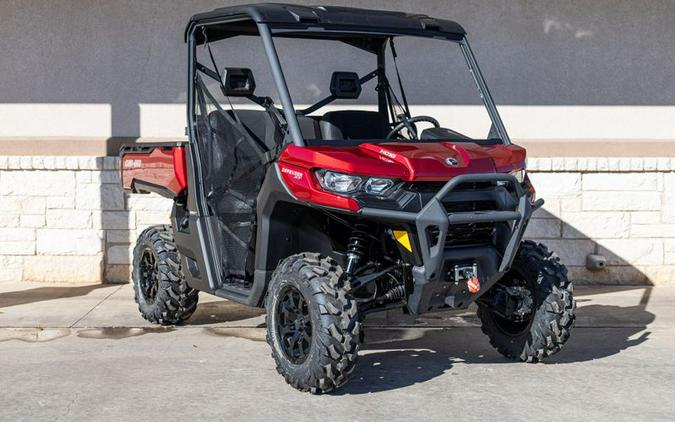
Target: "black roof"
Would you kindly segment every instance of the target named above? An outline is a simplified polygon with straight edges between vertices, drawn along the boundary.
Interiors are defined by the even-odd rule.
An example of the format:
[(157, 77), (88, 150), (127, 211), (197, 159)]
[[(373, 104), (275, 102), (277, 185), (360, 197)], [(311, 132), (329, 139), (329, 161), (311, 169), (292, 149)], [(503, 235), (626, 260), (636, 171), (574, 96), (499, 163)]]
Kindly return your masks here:
[[(459, 39), (467, 33), (457, 22), (434, 18), (421, 14), (332, 6), (305, 6), (275, 3), (259, 3), (261, 4), (243, 5), (220, 8), (192, 16), (187, 28), (186, 35), (194, 25), (217, 22), (219, 20), (240, 16), (249, 24), (238, 22), (224, 23), (216, 36), (208, 35), (211, 41), (237, 35), (257, 34), (257, 29), (251, 23), (266, 23), (273, 27), (302, 30), (312, 26), (329, 30), (360, 31), (370, 33), (382, 33), (398, 35), (436, 35)], [(198, 44), (204, 40), (198, 39)]]

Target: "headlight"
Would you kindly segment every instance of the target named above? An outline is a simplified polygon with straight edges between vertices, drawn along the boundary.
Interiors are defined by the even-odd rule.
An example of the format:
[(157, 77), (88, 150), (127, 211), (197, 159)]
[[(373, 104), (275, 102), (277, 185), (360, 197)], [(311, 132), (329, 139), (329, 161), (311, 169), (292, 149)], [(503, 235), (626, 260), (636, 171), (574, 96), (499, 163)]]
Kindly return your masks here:
[(362, 181), (361, 177), (355, 176), (324, 170), (320, 170), (315, 173), (321, 186), (326, 190), (337, 193), (351, 193), (356, 191), (360, 188)]
[(393, 179), (379, 178), (369, 178), (366, 182), (364, 186), (364, 191), (369, 194), (380, 195), (385, 192), (394, 185)]
[(522, 184), (524, 182), (525, 176), (525, 170), (523, 169), (519, 169), (521, 170), (515, 170), (510, 172), (511, 176), (512, 175), (517, 179), (518, 183)]
[(396, 182), (392, 179), (374, 177), (368, 178), (357, 176), (326, 170), (319, 170), (315, 172), (318, 181), (322, 188), (328, 191), (341, 194), (351, 194), (360, 191), (373, 195), (382, 195), (394, 186)]

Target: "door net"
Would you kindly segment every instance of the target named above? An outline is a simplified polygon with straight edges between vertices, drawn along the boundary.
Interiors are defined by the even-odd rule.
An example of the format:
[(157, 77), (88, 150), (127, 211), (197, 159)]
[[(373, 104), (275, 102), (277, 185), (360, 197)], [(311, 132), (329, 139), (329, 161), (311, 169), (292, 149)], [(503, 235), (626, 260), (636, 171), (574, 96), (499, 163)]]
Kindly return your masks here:
[(197, 76), (196, 93), (196, 116), (197, 132), (196, 141), (200, 156), (203, 187), (209, 214), (216, 217), (218, 229), (212, 231), (221, 278), (225, 283), (247, 285), (251, 282), (254, 268), (256, 221), (256, 200), (266, 172), (267, 164), (270, 160), (269, 148), (257, 137), (252, 129), (244, 124), (234, 109), (224, 110), (216, 96), (224, 97), (216, 90), (210, 91), (199, 75)]

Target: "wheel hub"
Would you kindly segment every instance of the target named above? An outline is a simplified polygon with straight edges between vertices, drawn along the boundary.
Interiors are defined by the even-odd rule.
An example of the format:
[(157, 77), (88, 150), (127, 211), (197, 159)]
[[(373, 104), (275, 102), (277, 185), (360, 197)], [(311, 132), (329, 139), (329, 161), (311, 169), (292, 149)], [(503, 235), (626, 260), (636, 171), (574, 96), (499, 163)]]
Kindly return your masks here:
[(282, 349), (286, 357), (294, 364), (300, 364), (305, 361), (310, 351), (312, 335), (312, 328), (308, 304), (304, 297), (296, 287), (289, 286), (281, 293), (276, 315), (275, 321)]
[(499, 284), (494, 286), (492, 294), (485, 297), (484, 302), (492, 313), (497, 317), (500, 326), (508, 332), (513, 333), (519, 332), (526, 328), (533, 315), (534, 307), (534, 296), (524, 281), (518, 278), (510, 279), (508, 284)]
[(157, 260), (153, 251), (149, 249), (146, 249), (141, 256), (140, 265), (140, 278), (139, 282), (140, 292), (146, 301), (152, 304), (156, 298), (159, 287), (159, 275), (157, 267)]
[(514, 321), (523, 321), (527, 319), (532, 312), (533, 303), (532, 294), (526, 287), (519, 286), (507, 287), (504, 289), (509, 296), (512, 305), (509, 308), (509, 314)]

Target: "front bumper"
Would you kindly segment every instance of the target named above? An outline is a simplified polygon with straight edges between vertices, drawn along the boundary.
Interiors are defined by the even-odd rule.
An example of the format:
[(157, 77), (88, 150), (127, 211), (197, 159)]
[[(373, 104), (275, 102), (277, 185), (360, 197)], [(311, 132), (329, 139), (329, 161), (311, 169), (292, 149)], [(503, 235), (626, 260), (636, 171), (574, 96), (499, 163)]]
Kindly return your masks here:
[[(543, 199), (531, 203), (528, 194), (513, 175), (499, 173), (460, 175), (447, 182), (426, 204), (419, 213), (372, 208), (364, 208), (360, 211), (362, 216), (379, 220), (389, 221), (394, 224), (406, 224), (412, 226), (417, 234), (416, 239), (418, 262), (412, 269), (414, 288), (408, 302), (410, 313), (421, 313), (442, 308), (464, 308), (484, 293), (509, 270), (530, 217), (535, 210), (543, 205)], [(452, 195), (462, 185), (487, 182), (494, 183), (506, 187), (514, 198), (513, 205), (507, 209), (486, 211), (448, 212), (443, 201)], [(508, 229), (502, 236), (501, 241), (488, 245), (448, 247), (445, 240), (449, 230), (454, 225), (486, 223), (508, 223)], [(465, 284), (449, 276), (453, 265), (475, 263), (479, 270), (480, 291), (470, 293)]]

